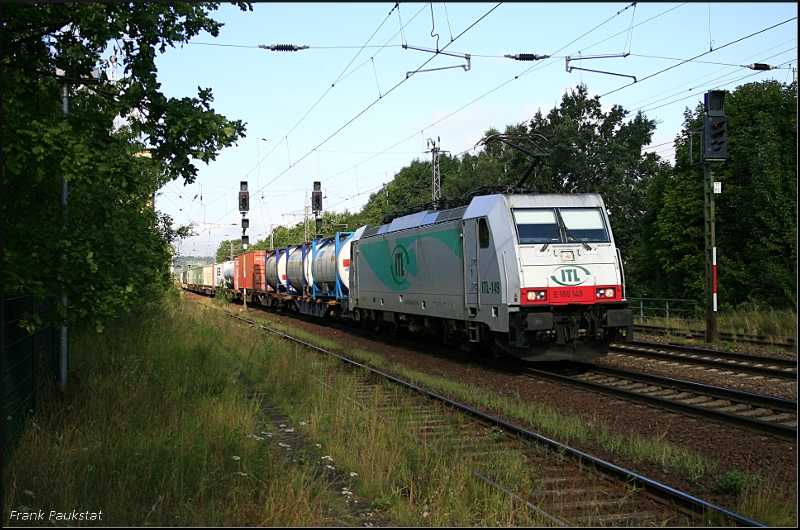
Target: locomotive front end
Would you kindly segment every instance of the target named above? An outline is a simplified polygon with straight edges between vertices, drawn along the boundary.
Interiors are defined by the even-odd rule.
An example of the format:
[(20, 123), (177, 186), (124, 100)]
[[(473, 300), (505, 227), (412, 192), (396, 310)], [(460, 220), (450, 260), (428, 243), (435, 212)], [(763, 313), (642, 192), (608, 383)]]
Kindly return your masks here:
[(518, 204), (510, 210), (516, 232), (516, 247), (520, 271), (519, 291), (514, 293), (510, 303), (520, 308), (509, 316), (509, 337), (500, 344), (515, 356), (530, 360), (591, 359), (606, 355), (610, 342), (634, 340), (632, 315), (624, 295), (624, 278), (621, 261), (601, 198), (596, 194), (534, 196), (528, 205)]

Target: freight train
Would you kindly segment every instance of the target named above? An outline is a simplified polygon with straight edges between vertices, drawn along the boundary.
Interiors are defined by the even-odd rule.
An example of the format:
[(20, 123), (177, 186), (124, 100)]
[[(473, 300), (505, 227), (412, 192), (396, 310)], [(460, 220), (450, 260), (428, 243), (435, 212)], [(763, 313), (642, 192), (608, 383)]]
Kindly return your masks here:
[(184, 272), (180, 281), (187, 290), (211, 295), (224, 291), (228, 297), (254, 305), (349, 321), (368, 327), (433, 335), (446, 343), (456, 343), (466, 350), (480, 350), (499, 356), (507, 354), (529, 361), (579, 360), (605, 356), (611, 341), (633, 341), (633, 320), (625, 295), (622, 263), (602, 197), (593, 193), (542, 194), (516, 187), (475, 193), (459, 203), (442, 201), (388, 216), (380, 226), (362, 226), (357, 230), (282, 248), (246, 252), (229, 261)]

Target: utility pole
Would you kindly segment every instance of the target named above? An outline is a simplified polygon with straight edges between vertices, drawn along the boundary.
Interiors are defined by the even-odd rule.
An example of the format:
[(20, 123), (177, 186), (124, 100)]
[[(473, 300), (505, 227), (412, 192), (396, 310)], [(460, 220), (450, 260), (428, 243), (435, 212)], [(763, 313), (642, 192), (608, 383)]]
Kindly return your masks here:
[(706, 329), (705, 340), (709, 343), (717, 342), (719, 338), (716, 319), (717, 311), (717, 257), (715, 235), (714, 195), (721, 192), (721, 184), (713, 181), (712, 162), (725, 162), (727, 155), (727, 118), (724, 111), (725, 90), (710, 90), (705, 95), (705, 107), (703, 137), (704, 195), (705, 269), (706, 313)]
[[(59, 366), (58, 387), (61, 392), (65, 392), (67, 388), (68, 358), (68, 326), (64, 323), (61, 328), (59, 334)], [(62, 220), (62, 229), (66, 237), (67, 223), (68, 182), (64, 173), (62, 171), (61, 192)], [(62, 111), (65, 121), (68, 115), (69, 97), (69, 83), (65, 78), (62, 82)], [(65, 284), (60, 281), (60, 293), (61, 303), (65, 311), (65, 317), (68, 303), (68, 296)], [(91, 78), (84, 76), (90, 81), (98, 82), (99, 74), (98, 69), (92, 69)], [(65, 77), (65, 71), (56, 68), (56, 77)], [(62, 261), (66, 270), (67, 255), (66, 250), (62, 255)]]
[(430, 150), (425, 153), (432, 153), (432, 166), (433, 170), (432, 183), (432, 201), (435, 201), (441, 198), (440, 168), (439, 161), (439, 154), (443, 152), (445, 153), (449, 153), (449, 151), (441, 151), (440, 146), (440, 137), (437, 137), (438, 145), (437, 142), (429, 138), (427, 141)]

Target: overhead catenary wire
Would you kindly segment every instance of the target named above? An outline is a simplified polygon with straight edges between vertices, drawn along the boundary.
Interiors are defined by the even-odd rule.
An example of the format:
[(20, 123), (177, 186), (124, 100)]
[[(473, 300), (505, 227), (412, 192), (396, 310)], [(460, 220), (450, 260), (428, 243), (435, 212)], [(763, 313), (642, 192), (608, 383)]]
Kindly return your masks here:
[[(426, 128), (429, 128), (437, 124), (470, 105), (482, 98), (504, 86), (515, 79), (516, 79), (520, 76), (516, 76), (512, 79), (504, 83), (492, 90), (483, 95), (446, 116), (439, 120), (438, 120)], [(619, 11), (614, 15), (602, 23), (585, 33), (580, 37), (579, 38), (574, 40), (570, 43), (558, 50), (559, 51), (563, 50), (565, 48), (580, 39), (594, 31), (608, 22), (623, 12), (634, 4), (632, 4)], [(378, 154), (381, 154), (415, 136), (416, 136), (416, 132), (407, 138), (397, 143)], [(351, 169), (360, 164), (356, 164), (356, 166), (353, 166), (333, 176), (337, 176), (340, 174), (350, 170)], [(284, 172), (280, 174), (273, 179), (273, 181), (281, 176), (285, 171)], [(530, 68), (521, 74), (522, 75), (523, 75), (532, 69)], [(427, 62), (426, 63), (420, 66), (417, 70), (421, 69)], [(468, 149), (464, 151), (463, 150), (462, 154), (470, 150), (472, 149)], [(364, 161), (365, 162), (373, 158), (374, 158), (374, 156)], [(463, 31), (462, 34), (458, 36), (460, 37), (464, 33)], [(271, 182), (266, 185), (264, 186), (268, 186)], [(470, 28), (467, 28), (466, 32)], [(424, 129), (421, 131), (420, 132), (424, 131)], [(486, 16), (485, 14), (484, 17)], [(457, 36), (456, 39), (458, 38)], [(456, 155), (459, 156), (461, 155)]]
[[(376, 52), (371, 59), (364, 62), (345, 76), (344, 74), (358, 55), (360, 54), (377, 32), (383, 25), (391, 14), (391, 10), (388, 16), (375, 31), (365, 45), (361, 46), (359, 51), (331, 85), (314, 104), (300, 119), (285, 136), (285, 139), (288, 139), (288, 135), (292, 133), (321, 101), (335, 86), (338, 82), (343, 80), (363, 66), (378, 54)], [(271, 155), (277, 147), (277, 144), (273, 149), (269, 151), (266, 156), (257, 162), (257, 167)], [(388, 46), (388, 43), (398, 34), (396, 33), (382, 46), (378, 46), (380, 49), (378, 53)], [(408, 23), (410, 24), (424, 9), (424, 5)], [(257, 168), (252, 168), (245, 176), (246, 178)], [(399, 14), (399, 4), (394, 4), (397, 9)]]
[[(748, 76), (745, 77), (750, 77), (753, 75), (758, 75), (756, 74), (760, 72), (756, 72), (755, 74), (751, 74)], [(434, 125), (438, 123), (443, 120), (439, 120), (433, 124), (431, 125)], [(381, 154), (387, 151), (389, 149), (382, 151), (378, 154)], [(455, 113), (451, 113), (451, 114), (444, 118), (445, 119)], [(522, 75), (524, 75), (529, 72), (525, 71)], [(470, 104), (467, 104), (466, 106), (462, 107), (463, 108), (458, 110), (461, 110), (467, 106)], [(393, 147), (399, 145), (399, 143), (392, 146)], [(636, 26), (638, 26), (643, 23), (638, 23), (640, 24), (636, 24)], [(671, 11), (677, 8), (673, 8), (669, 10)], [(662, 14), (656, 16), (660, 16), (664, 14), (663, 12)], [(359, 164), (362, 164), (364, 162), (359, 162)], [(698, 62), (705, 62), (703, 61), (695, 61)], [(373, 158), (375, 157), (370, 157), (370, 159)], [(677, 60), (681, 60), (679, 59), (674, 59)], [(587, 48), (583, 48), (584, 50)], [(540, 66), (542, 65), (538, 65), (536, 66)], [(399, 142), (402, 143), (402, 142), (403, 141)], [(657, 17), (652, 17), (655, 18)], [(717, 48), (720, 49), (722, 48)], [(516, 76), (515, 79), (517, 78)], [(688, 96), (691, 97), (693, 96)], [(648, 20), (650, 20), (649, 18)], [(499, 86), (498, 88), (500, 88)], [(457, 110), (456, 112), (458, 112)], [(469, 151), (468, 149), (467, 151)], [(464, 152), (466, 152), (465, 150)], [(488, 96), (488, 93), (487, 94)]]
[(745, 40), (759, 34), (770, 30), (797, 19), (797, 17), (793, 17), (784, 21), (746, 36), (727, 43), (717, 48), (708, 51), (669, 67), (631, 83), (610, 91), (600, 96), (601, 98), (621, 90), (635, 84), (640, 83), (646, 80), (661, 74), (665, 72), (694, 60), (698, 58), (717, 51), (731, 45)]
[[(645, 105), (640, 106), (637, 110), (647, 111), (662, 107), (695, 96), (696, 92), (689, 95), (678, 99), (672, 102), (663, 105), (659, 105), (654, 107), (652, 105), (677, 96), (680, 95), (676, 93), (657, 100), (651, 102)], [(680, 92), (691, 91), (701, 87), (705, 87), (725, 77), (738, 74), (740, 70), (729, 72), (720, 76), (709, 81), (703, 82)], [(770, 58), (780, 55), (787, 52), (792, 50), (786, 50), (788, 51), (781, 52)], [(695, 82), (703, 77), (693, 80)], [(750, 76), (753, 74), (749, 74), (745, 78)], [(661, 93), (663, 94), (667, 92)], [(709, 76), (702, 76), (707, 77)]]
[[(713, 72), (703, 76), (693, 79), (659, 93), (651, 95), (643, 99), (631, 104), (632, 107), (661, 96), (665, 94), (688, 84), (694, 83), (703, 78), (712, 75), (717, 72)], [(771, 57), (763, 58), (763, 54), (776, 48), (792, 42), (793, 39), (790, 40), (748, 56), (739, 62), (750, 60), (755, 57), (762, 57), (762, 60), (768, 60), (776, 56), (791, 50), (791, 49), (772, 56)], [(739, 64), (724, 64), (724, 66), (739, 67)]]
[[(357, 114), (319, 144), (313, 149), (317, 149), (326, 143), (380, 101), (382, 101), (383, 98), (378, 98)], [(450, 42), (411, 73), (411, 75), (403, 79), (386, 92), (382, 97), (385, 97), (413, 77), (413, 74), (417, 72), (435, 58), (441, 52), (445, 50), (450, 44)], [(502, 4), (498, 3), (456, 37), (453, 42), (457, 40)], [(291, 168), (287, 168), (261, 188), (268, 186), (287, 172)], [(299, 162), (310, 154), (311, 151), (297, 161)]]

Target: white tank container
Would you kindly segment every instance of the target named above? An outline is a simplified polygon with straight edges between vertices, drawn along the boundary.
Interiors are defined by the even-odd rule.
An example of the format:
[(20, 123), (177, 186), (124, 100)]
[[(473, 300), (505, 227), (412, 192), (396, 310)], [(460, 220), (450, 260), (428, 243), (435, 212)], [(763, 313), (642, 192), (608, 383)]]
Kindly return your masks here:
[(348, 235), (341, 247), (337, 257), (335, 247), (335, 239), (331, 238), (325, 240), (318, 244), (316, 255), (312, 265), (313, 275), (314, 281), (323, 288), (327, 288), (329, 292), (334, 292), (337, 277), (345, 294), (349, 289), (349, 279), (350, 257), (352, 235)]
[[(302, 246), (297, 245), (288, 247), (279, 261), (278, 268), (280, 273), (283, 266), (283, 271), (280, 276), (282, 284), (289, 290), (295, 292), (302, 292)], [(294, 278), (290, 277), (289, 270), (289, 264), (293, 262), (299, 265), (299, 271)]]
[(234, 261), (225, 261), (222, 265), (222, 270), (223, 286), (229, 288), (234, 288)]
[(303, 245), (292, 245), (290, 248), (287, 264), (287, 276), (292, 287), (296, 291), (301, 292), (303, 291), (304, 281)]
[(277, 270), (277, 277), (278, 285), (288, 288), (287, 269), (287, 263), (288, 253), (287, 249), (279, 249), (277, 252), (279, 253), (276, 264)]
[(276, 291), (277, 287), (277, 280), (278, 276), (277, 263), (277, 251), (273, 251), (270, 253), (268, 253), (265, 259), (265, 269), (266, 281), (269, 287)]

